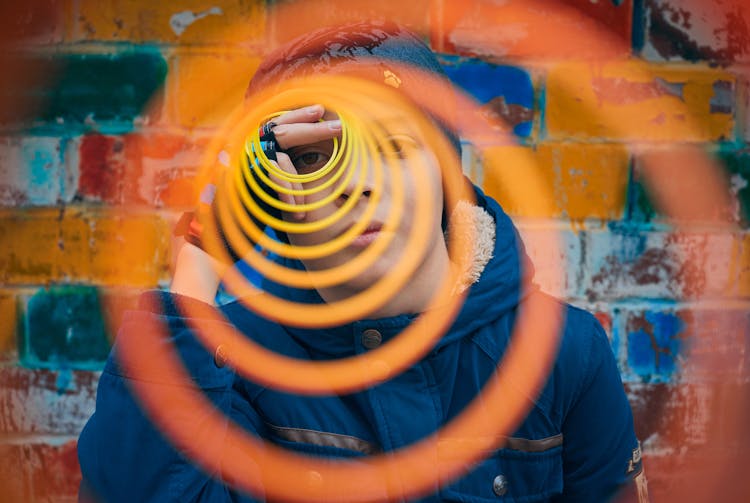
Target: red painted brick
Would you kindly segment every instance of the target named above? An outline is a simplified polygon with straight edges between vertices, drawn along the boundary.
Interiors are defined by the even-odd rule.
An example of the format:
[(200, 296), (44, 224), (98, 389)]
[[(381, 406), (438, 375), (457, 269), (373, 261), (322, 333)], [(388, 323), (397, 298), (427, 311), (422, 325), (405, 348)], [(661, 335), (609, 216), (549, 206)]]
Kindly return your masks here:
[(0, 434), (18, 436), (41, 435), (78, 435), (86, 422), (93, 412), (95, 406), (96, 388), (99, 376), (98, 372), (63, 370), (59, 371), (26, 369), (21, 367), (10, 366), (0, 368)]
[(747, 499), (737, 499), (740, 494), (747, 495), (749, 486), (743, 474), (748, 461), (748, 440), (746, 428), (750, 410), (748, 402), (750, 388), (748, 384), (730, 386), (718, 383), (714, 385), (644, 384), (626, 386), (633, 410), (636, 430), (644, 449), (644, 465), (649, 481), (649, 489), (653, 501), (743, 501)]
[(132, 147), (132, 137), (128, 135), (120, 137), (91, 134), (83, 137), (78, 148), (80, 176), (78, 186), (78, 195), (86, 198), (113, 204), (132, 203), (141, 203), (145, 202), (138, 192), (138, 183), (142, 173), (140, 160), (137, 155), (137, 150)]
[(702, 0), (645, 0), (645, 13), (647, 30), (643, 55), (652, 60), (672, 60), (707, 61), (723, 63), (730, 63), (750, 60), (750, 13), (744, 0), (716, 0), (709, 2)]
[(69, 11), (70, 5), (70, 0), (33, 0), (22, 2), (3, 2), (0, 6), (0, 19), (2, 19), (2, 30), (0, 30), (0, 44), (20, 43), (24, 45), (35, 44), (54, 44), (62, 41), (66, 27), (66, 15)]
[(501, 2), (435, 0), (433, 4), (433, 28), (431, 40), (433, 47), (439, 51), (492, 59), (512, 57), (540, 59), (574, 58), (579, 59), (626, 56), (630, 50), (633, 5), (631, 0), (620, 2), (592, 2), (588, 0), (566, 0), (559, 2), (530, 2), (526, 0), (516, 0)]
[(87, 135), (80, 139), (75, 161), (79, 166), (80, 176), (77, 194), (84, 199), (120, 205), (141, 205), (179, 207), (190, 207), (195, 204), (196, 196), (193, 181), (200, 169), (207, 140), (203, 138), (161, 133), (135, 133), (121, 136)]
[(33, 443), (25, 445), (25, 457), (23, 470), (28, 473), (34, 501), (63, 501), (76, 498), (80, 484), (81, 476), (77, 455), (76, 440), (70, 440), (60, 445), (52, 445), (41, 443)]
[(0, 502), (5, 503), (25, 502), (32, 501), (30, 484), (29, 479), (24, 470), (25, 454), (25, 449), (23, 444), (0, 444), (0, 486), (2, 490), (0, 493)]

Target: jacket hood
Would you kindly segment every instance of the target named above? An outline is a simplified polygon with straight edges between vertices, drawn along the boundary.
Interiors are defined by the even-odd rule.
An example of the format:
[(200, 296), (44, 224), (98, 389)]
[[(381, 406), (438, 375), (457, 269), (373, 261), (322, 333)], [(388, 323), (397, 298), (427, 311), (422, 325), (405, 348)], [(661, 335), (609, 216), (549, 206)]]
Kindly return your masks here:
[[(438, 343), (435, 349), (470, 335), (515, 308), (524, 296), (528, 295), (535, 287), (531, 282), (534, 271), (517, 230), (510, 219), (497, 202), (486, 196), (475, 185), (476, 205), (474, 209), (475, 217), (464, 215), (457, 219), (451, 218), (447, 239), (463, 225), (476, 225), (479, 244), (475, 249), (472, 265), (463, 276), (463, 284), (457, 285), (456, 292), (464, 291), (465, 296), (464, 303), (450, 328)], [(319, 330), (315, 330), (293, 327), (285, 327), (294, 338), (311, 350), (311, 355), (322, 359), (352, 356), (352, 335), (365, 328), (373, 328), (394, 336), (409, 325), (418, 315), (405, 314), (392, 317), (358, 321), (350, 324)], [(324, 302), (317, 291), (296, 289), (264, 280), (261, 287), (271, 294), (299, 303), (312, 304)], [(286, 267), (303, 270), (304, 266), (298, 260), (276, 257), (276, 261)]]

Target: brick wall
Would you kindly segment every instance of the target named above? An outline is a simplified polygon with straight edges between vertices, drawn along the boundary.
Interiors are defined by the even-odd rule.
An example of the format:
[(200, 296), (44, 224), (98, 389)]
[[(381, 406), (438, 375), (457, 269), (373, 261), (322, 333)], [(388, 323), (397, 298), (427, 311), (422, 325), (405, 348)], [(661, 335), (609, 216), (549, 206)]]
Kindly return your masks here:
[[(422, 0), (397, 11), (412, 24), (429, 28), (430, 40), (452, 80), (512, 127), (518, 145), (499, 145), (483, 152), (466, 145), (466, 171), (517, 218), (546, 289), (595, 312), (607, 330), (633, 407), (655, 501), (682, 501), (680, 493), (717, 502), (717, 493), (742, 490), (730, 484), (715, 488), (748, 440), (737, 435), (748, 410), (742, 398), (749, 395), (750, 355), (747, 351), (750, 296), (750, 78), (750, 15), (740, 0), (568, 0), (542, 8), (524, 1), (493, 2)], [(1, 7), (0, 64), (14, 77), (0, 89), (0, 316), (0, 501), (74, 501), (78, 479), (75, 439), (94, 407), (95, 386), (118, 319), (141, 289), (168, 284), (172, 225), (177, 214), (191, 205), (190, 188), (209, 136), (241, 98), (244, 85), (263, 55), (264, 41), (305, 29), (304, 23), (375, 9), (368, 3), (304, 2), (316, 16), (296, 14), (302, 21), (293, 27), (256, 0), (178, 0), (167, 2), (136, 0), (42, 0)], [(714, 158), (724, 182), (715, 215), (675, 223), (658, 202), (647, 154), (678, 155), (687, 144)], [(543, 213), (519, 200), (519, 164), (530, 156), (553, 202)], [(691, 178), (691, 162), (672, 167), (670, 184), (685, 180), (683, 196), (709, 181)], [(549, 235), (559, 236), (559, 250), (533, 245)], [(246, 22), (229, 32), (225, 26), (239, 18)], [(563, 274), (548, 275), (562, 262)], [(561, 25), (566, 36), (552, 37)]]

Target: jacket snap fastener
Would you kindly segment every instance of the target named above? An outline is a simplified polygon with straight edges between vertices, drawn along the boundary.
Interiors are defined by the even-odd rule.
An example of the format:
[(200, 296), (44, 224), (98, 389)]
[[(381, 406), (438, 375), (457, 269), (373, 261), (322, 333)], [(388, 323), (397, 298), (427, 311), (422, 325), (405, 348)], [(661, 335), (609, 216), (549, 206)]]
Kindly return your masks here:
[(493, 492), (498, 496), (502, 496), (506, 494), (507, 490), (508, 483), (506, 477), (502, 474), (496, 476), (493, 481)]
[(372, 329), (368, 329), (363, 332), (362, 337), (362, 344), (365, 348), (370, 349), (374, 349), (380, 346), (382, 340), (382, 336), (379, 331)]
[(229, 358), (228, 351), (227, 347), (222, 344), (217, 346), (214, 357), (214, 362), (217, 367), (220, 368), (224, 367), (227, 363)]

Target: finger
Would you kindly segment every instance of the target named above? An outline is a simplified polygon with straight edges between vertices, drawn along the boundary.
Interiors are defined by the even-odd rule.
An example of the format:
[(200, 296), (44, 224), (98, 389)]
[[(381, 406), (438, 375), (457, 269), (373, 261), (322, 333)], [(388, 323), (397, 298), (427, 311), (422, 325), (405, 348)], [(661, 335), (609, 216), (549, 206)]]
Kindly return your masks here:
[(273, 122), (278, 125), (300, 123), (312, 123), (316, 122), (322, 118), (325, 112), (324, 106), (317, 104), (292, 110), (272, 119)]
[[(298, 174), (288, 155), (282, 152), (277, 152), (277, 161), (273, 163), (283, 171), (290, 174)], [(301, 183), (285, 180), (272, 173), (269, 175), (274, 182), (283, 187), (300, 192), (302, 188)], [(304, 195), (295, 195), (279, 192), (278, 194), (281, 201), (291, 205), (300, 205), (304, 203)], [(301, 220), (305, 218), (305, 213), (300, 211), (291, 212), (293, 218), (297, 220)]]
[(273, 130), (277, 142), (282, 149), (286, 149), (297, 146), (311, 144), (341, 136), (341, 120), (331, 120), (322, 122), (310, 123), (300, 123), (277, 125)]

